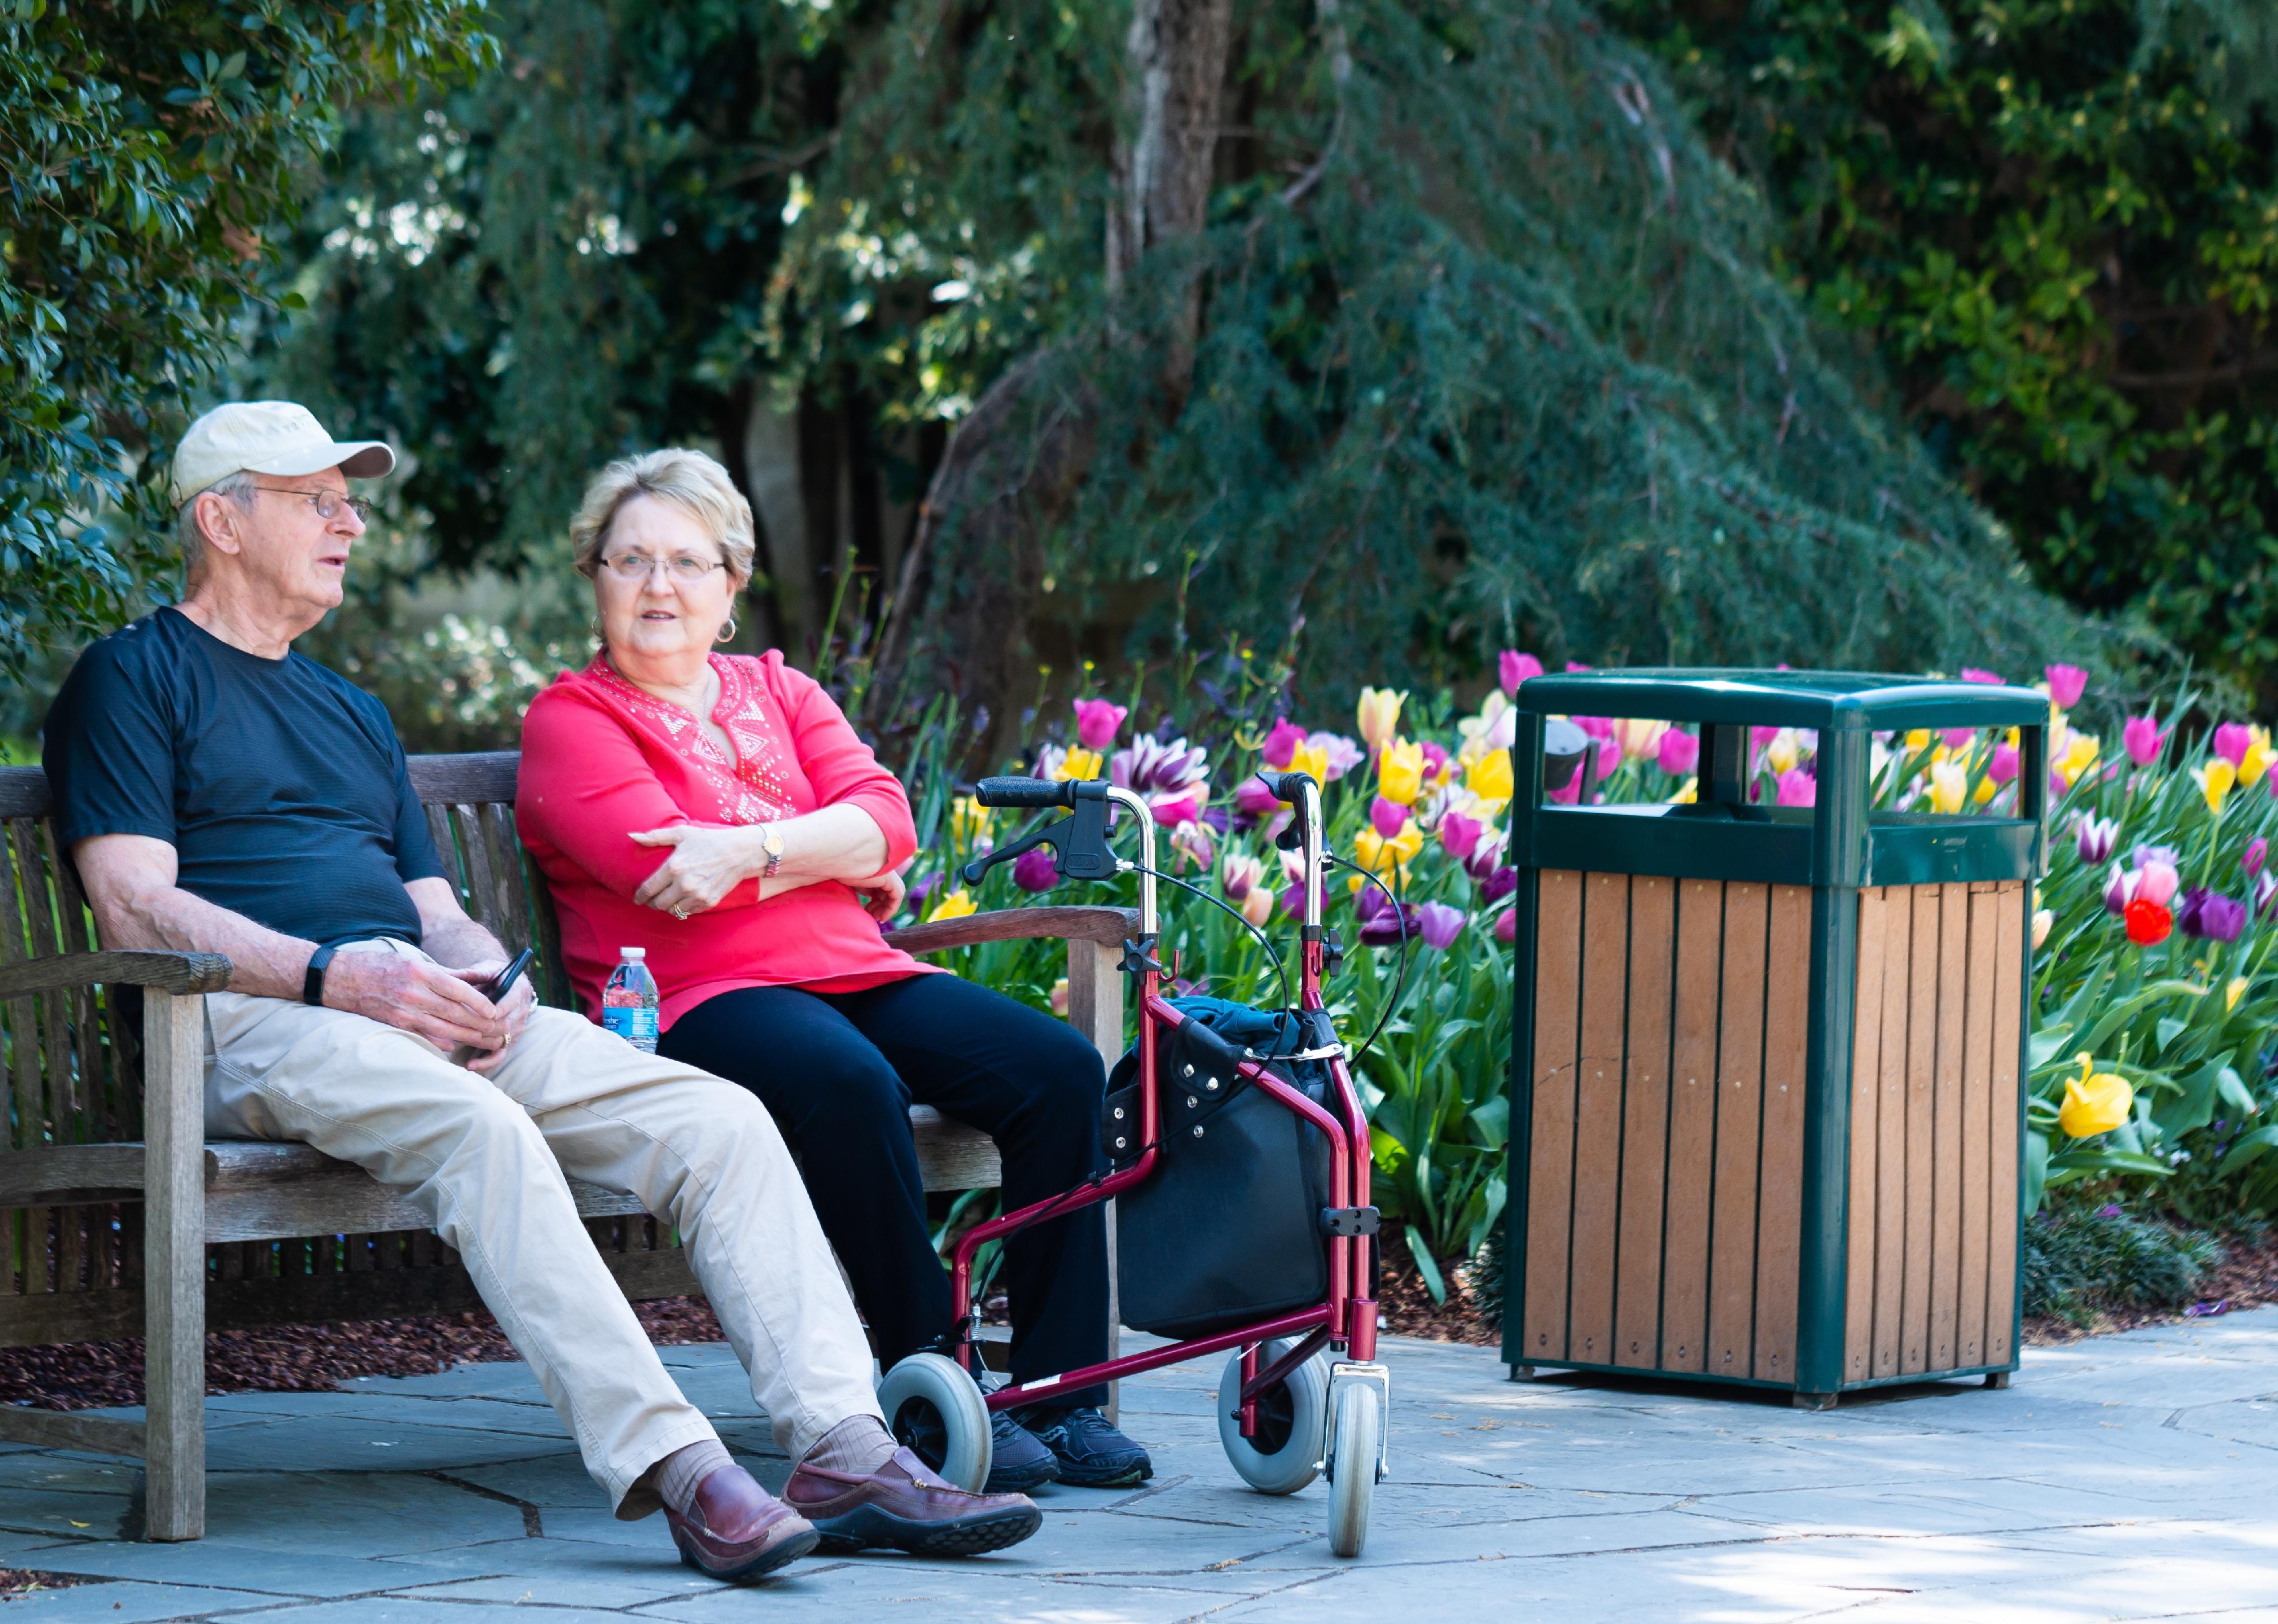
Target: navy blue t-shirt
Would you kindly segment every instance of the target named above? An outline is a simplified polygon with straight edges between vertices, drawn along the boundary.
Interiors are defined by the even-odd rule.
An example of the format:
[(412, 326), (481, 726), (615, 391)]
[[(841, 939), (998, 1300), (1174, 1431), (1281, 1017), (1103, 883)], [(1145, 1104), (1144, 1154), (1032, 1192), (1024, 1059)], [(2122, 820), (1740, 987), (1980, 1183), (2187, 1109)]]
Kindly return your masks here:
[(46, 719), (42, 756), (63, 844), (111, 833), (151, 836), (176, 847), (180, 888), (271, 929), (324, 944), (386, 936), (418, 943), (421, 924), (405, 882), (443, 874), (391, 721), (379, 701), (297, 652), (270, 660), (218, 640), (178, 611), (165, 607), (91, 644), (80, 656)]

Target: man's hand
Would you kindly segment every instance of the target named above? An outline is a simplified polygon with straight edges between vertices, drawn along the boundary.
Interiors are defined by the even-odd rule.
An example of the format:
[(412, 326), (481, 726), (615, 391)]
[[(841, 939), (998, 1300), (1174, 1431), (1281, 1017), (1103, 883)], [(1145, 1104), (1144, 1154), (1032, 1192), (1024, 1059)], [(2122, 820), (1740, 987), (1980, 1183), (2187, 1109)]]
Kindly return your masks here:
[(681, 825), (631, 834), (630, 838), (639, 845), (673, 847), (663, 864), (636, 890), (633, 900), (684, 919), (714, 907), (736, 886), (764, 868), (764, 858), (751, 829)]
[(505, 1012), (487, 1000), (465, 978), (485, 979), (505, 967), (501, 960), (479, 977), (472, 971), (462, 972), (387, 950), (339, 953), (328, 964), (324, 980), (324, 1005), (356, 1013), (418, 1035), (449, 1053), (463, 1045), (481, 1051), (502, 1051), (521, 1022), (510, 1027)]
[[(462, 1048), (452, 1056), (479, 1074), (489, 1075), (505, 1062), (509, 1046), (524, 1029), (538, 1001), (533, 985), (527, 972), (494, 1003), (507, 1033), (503, 1041), (488, 1050)], [(478, 993), (506, 968), (508, 961), (501, 959), (492, 963), (455, 969), (452, 973), (470, 984)]]

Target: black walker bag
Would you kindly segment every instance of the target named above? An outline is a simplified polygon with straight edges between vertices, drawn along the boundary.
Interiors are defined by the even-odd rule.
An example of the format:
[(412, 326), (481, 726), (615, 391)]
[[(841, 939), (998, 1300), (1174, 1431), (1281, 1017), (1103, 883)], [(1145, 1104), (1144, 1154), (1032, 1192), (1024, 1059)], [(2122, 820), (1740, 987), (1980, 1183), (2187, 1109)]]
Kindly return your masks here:
[[(1323, 1301), (1328, 1286), (1324, 1211), (1328, 1205), (1330, 1140), (1323, 1132), (1241, 1078), (1225, 1057), (1184, 1027), (1160, 1033), (1161, 1155), (1150, 1178), (1117, 1199), (1117, 1262), (1121, 1319), (1136, 1330), (1179, 1339), (1201, 1337)], [(1173, 1006), (1235, 1047), (1268, 1056), (1297, 1053), (1328, 1041), (1326, 1017), (1277, 1014), (1197, 995), (1173, 1000)], [(1102, 1140), (1111, 1163), (1126, 1165), (1140, 1155), (1136, 1046), (1118, 1062), (1109, 1079)], [(1272, 1059), (1267, 1069), (1318, 1103), (1326, 1104), (1334, 1090), (1324, 1062)]]

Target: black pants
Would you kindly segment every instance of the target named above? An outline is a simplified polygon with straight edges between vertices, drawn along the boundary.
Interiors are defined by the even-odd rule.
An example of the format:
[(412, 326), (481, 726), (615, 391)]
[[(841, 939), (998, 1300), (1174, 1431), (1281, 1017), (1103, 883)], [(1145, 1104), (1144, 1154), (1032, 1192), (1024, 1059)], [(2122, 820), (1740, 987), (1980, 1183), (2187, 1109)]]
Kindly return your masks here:
[[(748, 1087), (772, 1111), (797, 1155), (820, 1223), (845, 1269), (885, 1367), (952, 1330), (949, 1277), (933, 1249), (907, 1108), (923, 1102), (990, 1135), (1002, 1153), (1004, 1208), (1008, 1211), (1069, 1190), (1097, 1170), (1105, 1069), (1097, 1050), (1065, 1022), (949, 974), (921, 974), (854, 994), (816, 994), (792, 987), (744, 988), (716, 996), (681, 1015), (659, 1042), (663, 1054)], [(1105, 1360), (1108, 1293), (1104, 1208), (1097, 1203), (1031, 1226), (1006, 1246), (1003, 1273), (1012, 1314), (1011, 1372), (1027, 1382)], [(1061, 1405), (1105, 1403), (1103, 1387), (1053, 1395)]]

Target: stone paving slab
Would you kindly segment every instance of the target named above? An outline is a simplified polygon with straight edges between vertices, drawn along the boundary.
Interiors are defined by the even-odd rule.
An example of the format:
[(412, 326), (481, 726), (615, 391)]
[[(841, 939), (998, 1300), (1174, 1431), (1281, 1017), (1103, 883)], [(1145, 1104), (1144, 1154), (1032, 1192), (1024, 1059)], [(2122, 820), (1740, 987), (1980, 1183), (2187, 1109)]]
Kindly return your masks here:
[[(1219, 1360), (1159, 1371), (1125, 1385), (1125, 1426), (1153, 1450), (1158, 1475), (1137, 1491), (1046, 1491), (1044, 1529), (1015, 1550), (966, 1562), (878, 1556), (802, 1562), (750, 1590), (721, 1588), (677, 1563), (661, 1521), (618, 1522), (603, 1504), (524, 1366), (465, 1366), (433, 1377), (358, 1379), (335, 1393), (239, 1395), (213, 1399), (209, 1539), (171, 1547), (138, 1543), (141, 1474), (133, 1464), (65, 1452), (0, 1447), (0, 1564), (107, 1580), (11, 1600), (0, 1616), (66, 1624), (256, 1617), (285, 1624), (744, 1620), (1011, 1620), (1013, 1624), (1316, 1624), (1325, 1617), (1595, 1620), (2062, 1624), (2095, 1619), (2278, 1619), (2278, 1308), (2030, 1352), (2010, 1391), (1949, 1384), (1882, 1393), (1817, 1414), (1730, 1392), (1550, 1374), (1513, 1384), (1491, 1350), (1387, 1340), (1395, 1391), (1391, 1465), (1365, 1556), (1340, 1563), (1326, 1551), (1324, 1488), (1279, 1499), (1249, 1492), (1222, 1459), (1213, 1414)], [(664, 1349), (666, 1362), (765, 1483), (778, 1486), (789, 1469), (727, 1348)]]

